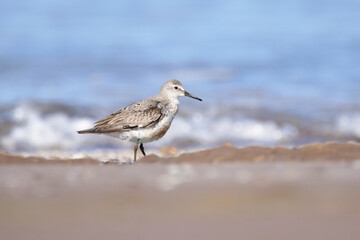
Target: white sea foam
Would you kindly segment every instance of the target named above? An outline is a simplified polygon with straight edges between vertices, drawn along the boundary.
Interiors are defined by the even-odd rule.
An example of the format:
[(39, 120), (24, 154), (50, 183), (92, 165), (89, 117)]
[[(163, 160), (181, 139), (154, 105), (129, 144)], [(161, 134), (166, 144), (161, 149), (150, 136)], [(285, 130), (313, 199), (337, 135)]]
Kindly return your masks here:
[[(9, 134), (0, 137), (0, 143), (7, 151), (32, 150), (76, 150), (83, 147), (115, 146), (130, 147), (125, 142), (104, 136), (84, 135), (78, 135), (76, 131), (82, 129), (89, 128), (96, 119), (86, 118), (88, 117), (71, 116), (63, 112), (57, 112), (44, 114), (35, 106), (27, 104), (19, 104), (12, 112), (12, 120), (15, 124)], [(264, 143), (275, 144), (281, 141), (290, 140), (297, 136), (298, 132), (297, 128), (291, 125), (284, 125), (280, 126), (274, 122), (270, 121), (261, 121), (256, 119), (248, 118), (235, 119), (231, 116), (213, 117), (212, 110), (205, 113), (192, 113), (190, 117), (180, 115), (176, 117), (169, 131), (162, 139), (157, 142), (151, 143), (150, 147), (160, 147), (167, 144), (176, 145), (191, 145), (195, 147), (222, 144), (228, 142), (236, 143), (240, 142), (245, 143), (256, 143), (260, 144)]]
[(202, 144), (205, 145), (221, 144), (227, 142), (235, 142), (240, 141), (244, 142), (249, 141), (249, 142), (274, 143), (287, 140), (296, 137), (298, 133), (298, 129), (291, 125), (287, 124), (280, 126), (271, 121), (264, 121), (248, 118), (243, 118), (238, 120), (232, 119), (229, 117), (224, 117), (216, 119), (199, 114), (194, 114), (190, 119), (176, 118), (166, 136), (166, 141), (170, 141), (174, 142), (182, 140), (193, 140)]
[(1, 145), (5, 147), (6, 150), (12, 151), (22, 149), (29, 149), (33, 150), (38, 149), (70, 149), (81, 145), (85, 141), (77, 136), (76, 131), (92, 124), (92, 120), (87, 118), (71, 117), (63, 113), (56, 113), (43, 116), (37, 109), (26, 104), (21, 104), (13, 110), (12, 119), (16, 126), (12, 130), (9, 135), (4, 136), (0, 139)]
[(352, 135), (358, 137), (360, 137), (360, 114), (345, 114), (338, 117), (338, 118), (336, 122), (336, 126), (339, 132), (343, 134), (347, 134)]

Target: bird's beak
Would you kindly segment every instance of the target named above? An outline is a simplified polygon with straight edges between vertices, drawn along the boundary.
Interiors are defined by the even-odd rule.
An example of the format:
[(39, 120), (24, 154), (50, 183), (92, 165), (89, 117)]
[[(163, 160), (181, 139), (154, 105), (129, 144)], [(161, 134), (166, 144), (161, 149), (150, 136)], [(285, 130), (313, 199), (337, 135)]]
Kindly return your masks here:
[(185, 90), (185, 94), (184, 92), (185, 96), (196, 99), (197, 100), (201, 101), (203, 100), (199, 98), (192, 95), (186, 91)]

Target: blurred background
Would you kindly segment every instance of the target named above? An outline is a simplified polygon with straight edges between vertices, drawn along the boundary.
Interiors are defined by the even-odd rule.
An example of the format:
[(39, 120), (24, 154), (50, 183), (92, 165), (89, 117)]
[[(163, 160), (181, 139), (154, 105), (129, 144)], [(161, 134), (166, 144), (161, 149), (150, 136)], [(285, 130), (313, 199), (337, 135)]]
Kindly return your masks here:
[(237, 146), (252, 145), (280, 145), (293, 146), (318, 141), (357, 141), (360, 137), (360, 104), (359, 100), (360, 84), (360, 0), (274, 0), (270, 2), (262, 0), (245, 0), (199, 1), (177, 0), (168, 1), (106, 0), (95, 2), (80, 0), (42, 0), (24, 1), (1, 0), (0, 5), (0, 149), (7, 151), (27, 151), (50, 150), (83, 151), (102, 148), (113, 149), (126, 146), (118, 140), (103, 136), (79, 135), (74, 131), (91, 126), (93, 122), (128, 104), (156, 94), (164, 82), (174, 78), (180, 80), (189, 92), (204, 99), (201, 103), (188, 98), (180, 99), (181, 105), (178, 115), (166, 136), (158, 142), (150, 143), (148, 147), (175, 146), (185, 149), (212, 147), (229, 142)]

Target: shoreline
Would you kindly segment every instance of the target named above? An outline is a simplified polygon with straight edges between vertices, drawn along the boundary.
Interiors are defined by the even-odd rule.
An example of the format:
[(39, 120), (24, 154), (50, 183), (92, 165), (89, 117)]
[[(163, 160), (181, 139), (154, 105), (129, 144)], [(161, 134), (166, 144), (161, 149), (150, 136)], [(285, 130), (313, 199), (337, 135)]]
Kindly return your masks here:
[[(250, 146), (244, 147), (236, 147), (230, 144), (226, 144), (219, 147), (203, 150), (183, 153), (177, 156), (175, 152), (170, 156), (164, 156), (152, 154), (140, 158), (137, 163), (142, 163), (146, 164), (155, 163), (185, 163), (189, 164), (194, 163), (208, 163), (212, 164), (229, 163), (240, 163), (245, 162), (249, 163), (272, 162), (290, 162), (329, 161), (333, 162), (346, 161), (360, 161), (360, 144), (352, 143), (336, 143), (331, 142), (327, 143), (314, 143), (292, 148), (279, 146), (275, 147)], [(66, 158), (54, 157), (48, 158), (37, 156), (24, 156), (14, 153), (0, 152), (0, 164), (4, 165), (9, 164), (78, 164), (91, 165), (104, 163), (117, 164), (121, 162), (104, 162), (97, 158), (90, 155), (79, 158)]]

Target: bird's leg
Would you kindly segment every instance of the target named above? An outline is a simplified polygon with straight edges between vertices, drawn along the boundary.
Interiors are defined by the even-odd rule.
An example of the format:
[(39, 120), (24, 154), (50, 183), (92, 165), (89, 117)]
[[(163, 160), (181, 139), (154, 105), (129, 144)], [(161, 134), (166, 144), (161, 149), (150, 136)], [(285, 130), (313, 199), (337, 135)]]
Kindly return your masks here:
[(138, 146), (138, 143), (136, 143), (136, 145), (134, 147), (134, 161), (133, 161), (135, 164), (136, 160)]
[(143, 143), (140, 144), (140, 149), (143, 155), (146, 156), (146, 154), (144, 148)]

